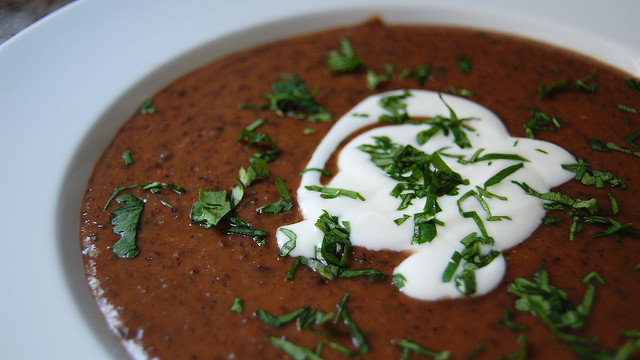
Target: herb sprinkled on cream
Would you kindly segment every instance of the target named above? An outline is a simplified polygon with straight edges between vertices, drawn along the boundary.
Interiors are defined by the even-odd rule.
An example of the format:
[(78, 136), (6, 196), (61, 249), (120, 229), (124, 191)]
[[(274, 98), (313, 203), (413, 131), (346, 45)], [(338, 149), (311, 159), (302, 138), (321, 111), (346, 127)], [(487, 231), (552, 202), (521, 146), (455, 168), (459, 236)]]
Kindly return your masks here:
[[(297, 199), (305, 221), (281, 227), (277, 235), (280, 248), (291, 241), (283, 229), (296, 234), (296, 247), (287, 251), (297, 264), (312, 266), (318, 262), (317, 253), (322, 248), (324, 233), (313, 224), (324, 213), (329, 213), (349, 225), (349, 246), (362, 246), (371, 250), (411, 251), (413, 253), (394, 270), (394, 284), (402, 276), (401, 291), (409, 296), (425, 300), (485, 294), (498, 284), (507, 266), (500, 252), (525, 240), (541, 222), (545, 212), (541, 199), (530, 196), (512, 181), (526, 181), (545, 191), (572, 178), (574, 174), (562, 168), (562, 164), (575, 163), (576, 159), (559, 147), (543, 141), (510, 137), (500, 120), (488, 110), (465, 99), (423, 90), (404, 90), (374, 95), (361, 102), (338, 121), (319, 145), (307, 166), (321, 169), (340, 143), (350, 134), (377, 121), (394, 125), (375, 127), (355, 137), (341, 151), (338, 158), (339, 172), (325, 185), (320, 184), (320, 172), (303, 173)], [(343, 196), (326, 199), (317, 194), (316, 187), (351, 190), (358, 193), (366, 200), (357, 201)], [(326, 264), (315, 270), (325, 274), (332, 264)], [(351, 113), (369, 113), (369, 118), (354, 117)], [(468, 120), (473, 120), (473, 128), (467, 125)], [(452, 255), (455, 265), (448, 265)], [(416, 135), (425, 132), (420, 141)]]

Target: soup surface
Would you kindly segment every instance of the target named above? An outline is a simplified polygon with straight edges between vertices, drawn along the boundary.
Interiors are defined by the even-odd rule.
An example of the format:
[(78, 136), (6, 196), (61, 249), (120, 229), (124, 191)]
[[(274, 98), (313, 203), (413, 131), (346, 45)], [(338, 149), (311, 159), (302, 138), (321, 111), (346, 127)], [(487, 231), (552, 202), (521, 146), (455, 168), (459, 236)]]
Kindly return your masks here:
[[(530, 359), (589, 358), (585, 349), (597, 353), (639, 348), (640, 308), (634, 302), (640, 295), (640, 244), (637, 230), (629, 224), (640, 218), (637, 196), (640, 180), (635, 140), (639, 123), (640, 83), (626, 74), (565, 50), (505, 35), (467, 29), (419, 26), (389, 26), (374, 20), (358, 26), (334, 29), (275, 42), (227, 56), (184, 76), (157, 93), (120, 129), (97, 163), (89, 181), (82, 206), (80, 240), (89, 285), (108, 324), (134, 358), (191, 359), (246, 359), (287, 358), (284, 348), (314, 352), (319, 343), (325, 344), (319, 354), (324, 358), (345, 358), (336, 344), (355, 352), (354, 358), (399, 359), (413, 350), (441, 352), (455, 358), (492, 359), (526, 353)], [(303, 264), (287, 279), (294, 257), (279, 257), (276, 228), (302, 220), (295, 199), (300, 177), (317, 145), (339, 117), (371, 94), (396, 89), (425, 89), (464, 96), (496, 113), (513, 137), (533, 136), (559, 145), (589, 165), (585, 176), (554, 188), (552, 192), (569, 196), (549, 202), (562, 204), (547, 212), (548, 220), (523, 243), (503, 253), (508, 269), (498, 287), (485, 296), (423, 302), (404, 295), (392, 282), (393, 269), (409, 254), (352, 247), (347, 254), (346, 269), (374, 269), (388, 276), (382, 279), (361, 276), (330, 280)], [(227, 198), (256, 152), (267, 154), (278, 147), (277, 159), (267, 163), (269, 174), (246, 182), (242, 200), (214, 226), (203, 226), (191, 213), (201, 191), (226, 191)], [(319, 105), (334, 116), (328, 121), (288, 117), (262, 106), (274, 91), (270, 84), (300, 78)], [(551, 285), (566, 292), (568, 300), (556, 300), (561, 309), (545, 314), (524, 310), (513, 282), (543, 278), (545, 273)], [(308, 325), (299, 318), (280, 326), (265, 320), (265, 312), (278, 317), (306, 307), (333, 315), (326, 323)], [(342, 39), (348, 39), (361, 66), (339, 74), (327, 65), (327, 52), (339, 52)], [(292, 209), (278, 213), (258, 212), (258, 207), (278, 202), (282, 197), (275, 185), (281, 178), (292, 199)], [(562, 313), (587, 319), (563, 327), (548, 319)], [(135, 240), (136, 250), (113, 247), (120, 239)], [(272, 140), (249, 144), (254, 134), (266, 134)], [(238, 136), (257, 119), (264, 121), (248, 135)], [(539, 289), (548, 305), (553, 292)], [(602, 180), (602, 186), (592, 185), (584, 178)], [(237, 234), (249, 228), (267, 233)], [(576, 339), (598, 339), (589, 345)], [(598, 276), (581, 281), (594, 270)], [(325, 166), (335, 174), (335, 163)], [(584, 298), (594, 302), (580, 306)]]

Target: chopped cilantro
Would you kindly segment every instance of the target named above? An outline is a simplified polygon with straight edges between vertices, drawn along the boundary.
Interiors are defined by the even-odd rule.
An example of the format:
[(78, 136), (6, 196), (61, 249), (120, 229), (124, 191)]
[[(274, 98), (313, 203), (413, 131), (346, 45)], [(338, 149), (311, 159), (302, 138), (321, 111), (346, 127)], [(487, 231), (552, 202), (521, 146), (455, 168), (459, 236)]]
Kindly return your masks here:
[(554, 82), (549, 85), (543, 82), (539, 85), (538, 92), (538, 99), (548, 99), (554, 97), (558, 93), (569, 89), (568, 79), (565, 80)]
[(276, 143), (272, 140), (270, 136), (264, 133), (257, 133), (255, 129), (267, 122), (267, 118), (259, 118), (240, 131), (237, 137), (237, 141), (253, 146), (259, 147), (264, 150), (255, 153), (249, 160), (253, 163), (260, 159), (264, 159), (268, 162), (272, 162), (279, 156), (281, 152)]
[(361, 59), (356, 56), (350, 41), (347, 37), (343, 37), (340, 41), (340, 52), (333, 50), (327, 52), (327, 64), (330, 68), (332, 74), (338, 74), (359, 71), (363, 66)]
[(120, 258), (133, 258), (140, 252), (136, 244), (136, 237), (139, 220), (142, 211), (144, 207), (143, 201), (129, 194), (124, 194), (116, 199), (116, 202), (124, 204), (111, 212), (114, 217), (111, 222), (113, 226), (113, 232), (122, 236), (112, 247), (113, 252)]
[(574, 87), (577, 91), (589, 94), (595, 94), (597, 91), (597, 86), (595, 82), (594, 81), (595, 76), (594, 74), (590, 74), (588, 75), (583, 77), (579, 79), (574, 83)]
[(615, 187), (626, 189), (626, 185), (620, 179), (609, 172), (605, 172), (591, 169), (589, 164), (584, 162), (582, 159), (578, 159), (578, 163), (572, 164), (563, 164), (561, 168), (576, 173), (575, 179), (581, 181), (585, 185), (589, 186), (592, 185), (598, 188), (603, 188), (605, 184)]
[(521, 325), (514, 322), (512, 316), (513, 316), (512, 312), (508, 309), (505, 309), (503, 314), (503, 318), (499, 321), (502, 323), (508, 328), (514, 330), (527, 330), (530, 328), (529, 327), (525, 325)]
[(332, 176), (331, 172), (325, 169), (315, 168), (308, 168), (303, 170), (298, 174), (301, 176), (305, 173), (307, 172), (314, 171), (320, 172), (323, 175), (328, 176)]
[(438, 115), (432, 118), (424, 120), (423, 123), (433, 126), (430, 129), (419, 132), (416, 136), (416, 140), (420, 145), (424, 144), (435, 135), (441, 131), (444, 135), (452, 134), (454, 138), (454, 143), (461, 148), (468, 148), (472, 146), (464, 130), (471, 131), (475, 131), (463, 122), (476, 119), (477, 118), (465, 118), (459, 119), (453, 109), (446, 103), (442, 97), (442, 94), (438, 94), (441, 100), (449, 110), (449, 117), (445, 117)]
[(319, 192), (321, 193), (320, 197), (327, 199), (333, 199), (342, 196), (358, 200), (365, 201), (365, 198), (359, 193), (355, 191), (336, 188), (324, 187), (312, 185), (310, 186), (304, 186), (307, 190)]
[(620, 110), (626, 113), (632, 114), (636, 114), (637, 112), (637, 111), (634, 107), (627, 105), (622, 104), (618, 104), (617, 107)]
[(131, 150), (127, 150), (122, 152), (122, 157), (126, 165), (130, 165), (134, 163), (133, 162), (131, 156)]
[(604, 142), (598, 139), (591, 139), (589, 142), (590, 147), (594, 150), (604, 152), (616, 151), (635, 156), (640, 158), (640, 152), (634, 151), (611, 142), (604, 143)]
[(423, 64), (416, 68), (415, 70), (405, 69), (401, 72), (399, 76), (400, 80), (402, 80), (408, 77), (412, 77), (420, 86), (424, 86), (424, 84), (431, 70), (431, 65)]
[(527, 138), (536, 139), (534, 132), (538, 130), (553, 131), (561, 127), (560, 123), (560, 119), (554, 116), (550, 116), (546, 114), (539, 109), (534, 107), (528, 108), (528, 109), (532, 116), (524, 126)]
[(235, 296), (233, 301), (230, 311), (237, 314), (241, 314), (243, 310), (243, 299), (239, 297)]
[(405, 276), (399, 273), (395, 273), (392, 277), (392, 283), (397, 289), (401, 289), (405, 286), (406, 280)]
[[(177, 193), (181, 194), (187, 191), (185, 189), (175, 184), (159, 182), (155, 181), (156, 182), (144, 183), (140, 183), (122, 187), (118, 186), (115, 187), (114, 191), (105, 204), (102, 210), (106, 210), (109, 205), (114, 198), (121, 192), (125, 190), (128, 190), (139, 187), (143, 190), (148, 190), (154, 193), (158, 193), (162, 187), (165, 187), (171, 189)], [(163, 203), (165, 205), (172, 207), (164, 202)]]
[(458, 64), (458, 68), (461, 73), (465, 75), (470, 75), (472, 71), (472, 59), (467, 55), (457, 55), (456, 60)]
[(448, 360), (450, 357), (450, 351), (447, 350), (443, 351), (436, 351), (428, 348), (416, 342), (409, 339), (402, 339), (398, 342), (398, 346), (402, 349), (402, 360), (407, 360), (411, 358), (411, 354), (414, 353), (420, 355), (431, 357), (435, 360)]
[(266, 93), (262, 96), (267, 100), (266, 104), (255, 106), (242, 104), (238, 106), (243, 109), (268, 110), (275, 111), (278, 115), (302, 119), (306, 119), (312, 122), (323, 122), (331, 120), (334, 116), (316, 102), (315, 97), (317, 89), (310, 93), (306, 88), (302, 79), (294, 74), (279, 74), (275, 82), (271, 86), (272, 93)]
[(231, 202), (227, 199), (227, 195), (226, 191), (207, 191), (200, 189), (199, 192), (199, 197), (197, 201), (193, 203), (190, 216), (191, 222), (201, 224), (204, 228), (209, 228), (218, 224), (232, 209)]
[(403, 101), (412, 95), (408, 90), (404, 90), (402, 94), (396, 95), (391, 95), (384, 97), (380, 99), (379, 103), (382, 108), (388, 112), (388, 114), (384, 114), (379, 117), (379, 122), (396, 123), (403, 123), (410, 119), (406, 110), (407, 104)]
[(279, 178), (275, 180), (275, 185), (281, 197), (281, 198), (278, 202), (271, 204), (262, 206), (257, 209), (258, 212), (263, 213), (269, 213), (276, 214), (288, 211), (293, 207), (293, 201), (287, 190), (283, 180)]
[(625, 82), (628, 87), (638, 92), (640, 92), (640, 79), (636, 78), (628, 78)]
[(635, 142), (636, 139), (640, 137), (640, 128), (637, 129), (629, 134), (624, 138), (624, 141), (632, 147), (635, 148), (639, 147), (638, 146)]
[(152, 106), (152, 101), (151, 99), (147, 99), (139, 106), (138, 111), (139, 114), (152, 114), (156, 112), (156, 108)]
[(426, 198), (424, 211), (414, 214), (414, 234), (412, 242), (418, 244), (431, 241), (437, 235), (436, 226), (443, 224), (434, 217), (440, 210), (437, 201), (437, 197), (456, 193), (458, 185), (468, 184), (468, 180), (464, 179), (447, 165), (437, 152), (429, 155), (410, 145), (402, 146), (392, 142), (389, 137), (374, 137), (375, 144), (362, 144), (358, 149), (369, 154), (372, 161), (391, 178), (399, 182), (392, 191), (390, 195), (400, 199), (399, 211), (408, 207), (415, 198)]
[(378, 88), (382, 84), (391, 80), (394, 70), (394, 66), (390, 64), (384, 64), (384, 72), (380, 74), (376, 73), (374, 70), (370, 69), (367, 71), (366, 80), (366, 85), (370, 90), (374, 90)]
[(346, 308), (346, 302), (349, 294), (345, 294), (343, 298), (337, 303), (335, 312), (331, 313), (325, 313), (318, 309), (313, 309), (309, 307), (303, 307), (286, 314), (280, 316), (276, 316), (263, 309), (258, 309), (255, 314), (261, 320), (273, 327), (280, 327), (293, 321), (297, 321), (298, 327), (303, 330), (306, 329), (318, 334), (323, 334), (328, 337), (338, 335), (338, 333), (328, 333), (320, 332), (317, 327), (329, 322), (336, 328), (340, 326), (339, 321), (342, 320), (343, 325), (348, 329), (354, 349), (350, 349), (331, 341), (324, 339), (319, 343), (315, 351), (306, 348), (293, 343), (283, 338), (279, 338), (272, 336), (269, 337), (269, 341), (276, 346), (284, 351), (295, 359), (315, 359), (322, 360), (321, 353), (324, 346), (328, 346), (332, 349), (336, 350), (346, 356), (363, 355), (368, 354), (370, 348), (364, 333), (351, 318)]
[(466, 97), (472, 97), (475, 95), (473, 91), (467, 89), (461, 88), (457, 88), (452, 86), (448, 86), (446, 89), (447, 92), (452, 94), (461, 96)]
[(361, 276), (368, 276), (372, 281), (387, 277), (378, 270), (352, 270), (346, 269), (347, 260), (351, 247), (351, 243), (349, 239), (350, 231), (349, 222), (344, 222), (340, 223), (338, 217), (330, 215), (324, 210), (314, 225), (324, 233), (321, 247), (316, 252), (316, 258), (297, 257), (292, 264), (286, 278), (288, 280), (292, 280), (296, 270), (299, 265), (304, 265), (310, 268), (326, 279), (345, 278)]

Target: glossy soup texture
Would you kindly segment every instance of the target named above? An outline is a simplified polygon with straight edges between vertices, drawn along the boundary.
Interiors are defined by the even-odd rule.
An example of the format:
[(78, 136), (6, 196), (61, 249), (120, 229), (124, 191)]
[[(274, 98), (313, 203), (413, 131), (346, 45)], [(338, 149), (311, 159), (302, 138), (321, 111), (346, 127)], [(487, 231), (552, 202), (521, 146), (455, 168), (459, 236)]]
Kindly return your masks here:
[[(109, 326), (134, 358), (189, 359), (246, 359), (289, 358), (278, 345), (281, 339), (315, 350), (319, 342), (329, 340), (356, 351), (355, 359), (399, 359), (408, 340), (435, 351), (450, 351), (452, 358), (492, 359), (521, 351), (524, 340), (529, 359), (580, 358), (567, 342), (559, 339), (541, 317), (516, 308), (517, 295), (508, 288), (517, 278), (532, 280), (541, 269), (547, 272), (550, 283), (566, 292), (570, 305), (577, 307), (591, 285), (596, 291), (584, 327), (561, 331), (584, 338), (598, 337), (593, 351), (614, 351), (635, 338), (627, 330), (640, 330), (640, 308), (634, 302), (640, 295), (640, 244), (635, 228), (601, 237), (593, 237), (616, 222), (625, 226), (640, 218), (637, 196), (640, 180), (637, 155), (628, 136), (640, 126), (640, 116), (631, 110), (640, 106), (640, 93), (624, 83), (632, 76), (561, 49), (505, 35), (466, 29), (420, 26), (388, 26), (376, 20), (358, 26), (334, 29), (275, 42), (224, 57), (175, 81), (154, 95), (146, 112), (135, 113), (117, 133), (97, 163), (86, 188), (81, 214), (80, 244), (89, 286)], [(597, 213), (591, 214), (584, 209), (549, 210), (546, 216), (559, 219), (556, 224), (542, 225), (524, 243), (502, 252), (508, 269), (496, 289), (483, 296), (424, 302), (404, 295), (391, 281), (392, 270), (410, 254), (402, 252), (373, 251), (354, 246), (348, 253), (347, 269), (376, 269), (388, 276), (374, 281), (365, 276), (329, 280), (301, 264), (290, 281), (285, 278), (295, 258), (278, 256), (276, 228), (303, 220), (295, 201), (300, 175), (318, 144), (339, 117), (371, 94), (398, 89), (424, 89), (442, 92), (472, 91), (469, 99), (487, 108), (501, 118), (512, 137), (527, 137), (525, 126), (536, 111), (558, 119), (557, 125), (532, 130), (535, 137), (558, 145), (590, 165), (589, 169), (611, 173), (625, 185), (606, 181), (601, 188), (573, 179), (552, 190), (575, 199), (598, 199)], [(191, 222), (190, 214), (200, 190), (231, 192), (241, 167), (250, 167), (249, 159), (262, 148), (237, 140), (239, 132), (260, 117), (267, 120), (254, 131), (267, 134), (281, 151), (276, 160), (268, 163), (269, 178), (258, 178), (244, 189), (244, 196), (233, 213), (255, 228), (269, 233), (261, 246), (252, 237), (226, 233), (229, 216), (210, 228)], [(269, 110), (240, 108), (238, 104), (263, 105), (272, 85), (282, 73), (298, 75), (308, 90), (318, 89), (314, 100), (334, 116), (330, 122), (315, 122), (283, 116)], [(106, 205), (115, 188), (155, 182), (179, 185), (184, 193), (159, 184), (157, 193), (139, 186), (120, 191), (145, 202), (134, 234), (139, 252), (134, 258), (118, 258), (111, 247), (122, 236), (113, 232), (114, 210), (124, 205), (113, 200)], [(347, 293), (342, 309), (348, 316), (337, 315), (337, 322), (303, 328), (294, 321), (276, 328), (255, 314), (261, 309), (278, 316), (306, 307), (334, 313)], [(358, 71), (334, 75), (327, 65), (327, 50), (339, 51), (342, 38), (348, 38), (363, 67)], [(291, 210), (278, 214), (258, 213), (256, 208), (281, 200), (275, 181), (281, 178), (294, 202)], [(385, 75), (387, 63), (393, 65), (392, 76), (372, 90), (366, 86), (367, 69)], [(593, 138), (631, 150), (594, 151)], [(404, 69), (414, 70), (429, 64), (427, 77), (400, 76)], [(325, 358), (345, 358), (340, 351), (325, 345), (320, 354)], [(540, 84), (550, 87), (566, 80), (567, 85), (540, 97)], [(512, 329), (504, 323), (505, 310), (516, 323), (528, 329)], [(595, 270), (604, 282), (580, 280)], [(570, 240), (574, 215), (582, 229)], [(352, 343), (353, 327), (360, 330), (364, 337)], [(242, 309), (232, 312), (233, 299), (242, 299)], [(459, 67), (462, 59), (470, 59), (470, 72)], [(587, 224), (598, 215), (604, 224)], [(129, 150), (130, 165), (122, 157)], [(326, 166), (336, 173), (334, 161)]]

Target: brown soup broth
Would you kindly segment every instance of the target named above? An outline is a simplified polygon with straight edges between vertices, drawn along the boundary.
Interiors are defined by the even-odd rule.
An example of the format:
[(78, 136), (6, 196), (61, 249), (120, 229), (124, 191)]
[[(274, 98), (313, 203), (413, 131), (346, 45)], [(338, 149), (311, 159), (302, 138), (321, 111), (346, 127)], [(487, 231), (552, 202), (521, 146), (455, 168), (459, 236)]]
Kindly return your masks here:
[[(592, 165), (592, 169), (612, 172), (626, 184), (627, 189), (587, 186), (573, 180), (553, 190), (583, 199), (598, 198), (602, 216), (611, 208), (608, 193), (618, 199), (620, 211), (614, 218), (624, 225), (640, 218), (636, 197), (640, 182), (637, 157), (616, 150), (608, 153), (591, 150), (588, 141), (594, 138), (628, 147), (623, 138), (638, 127), (640, 116), (619, 110), (618, 103), (638, 107), (640, 94), (624, 84), (629, 75), (572, 52), (512, 36), (459, 28), (419, 26), (388, 26), (376, 20), (355, 27), (339, 28), (275, 42), (226, 56), (173, 82), (151, 98), (155, 113), (133, 115), (118, 132), (96, 164), (83, 199), (80, 234), (85, 267), (94, 294), (115, 334), (124, 341), (137, 343), (151, 359), (247, 359), (288, 358), (283, 351), (269, 343), (268, 336), (285, 337), (294, 343), (314, 349), (323, 336), (297, 328), (294, 323), (274, 329), (254, 314), (260, 307), (278, 316), (308, 306), (328, 313), (336, 310), (336, 305), (347, 292), (346, 310), (365, 335), (371, 350), (365, 359), (400, 359), (400, 339), (410, 339), (435, 350), (450, 350), (455, 360), (472, 353), (480, 343), (483, 349), (474, 359), (493, 359), (519, 351), (518, 335), (525, 334), (530, 359), (579, 358), (566, 344), (556, 338), (542, 319), (513, 309), (516, 297), (506, 289), (518, 276), (530, 279), (541, 268), (548, 272), (551, 283), (566, 291), (573, 304), (581, 302), (586, 287), (580, 280), (595, 269), (607, 283), (596, 285), (595, 303), (584, 328), (570, 333), (600, 339), (594, 349), (618, 348), (626, 342), (622, 329), (640, 329), (640, 308), (634, 304), (640, 293), (637, 265), (640, 261), (640, 242), (633, 235), (593, 237), (603, 227), (586, 225), (573, 241), (568, 240), (571, 218), (561, 211), (548, 215), (564, 217), (558, 224), (541, 226), (526, 242), (504, 253), (508, 270), (500, 286), (490, 294), (476, 298), (427, 302), (407, 298), (392, 285), (390, 279), (372, 282), (367, 278), (327, 280), (305, 267), (298, 268), (293, 281), (284, 280), (293, 258), (279, 258), (274, 234), (278, 226), (302, 220), (297, 208), (282, 214), (257, 214), (256, 207), (280, 200), (273, 181), (281, 177), (295, 201), (300, 172), (327, 131), (338, 118), (365, 97), (385, 90), (420, 88), (445, 92), (449, 87), (474, 91), (470, 99), (497, 113), (513, 136), (525, 137), (524, 125), (531, 117), (530, 106), (562, 119), (559, 129), (535, 131), (537, 138), (555, 143)], [(257, 149), (235, 140), (241, 129), (262, 116), (269, 120), (258, 130), (268, 134), (283, 152), (277, 160), (269, 164), (270, 176), (247, 187), (236, 214), (254, 227), (269, 232), (265, 246), (259, 246), (249, 237), (223, 234), (224, 226), (207, 228), (190, 223), (189, 213), (200, 189), (230, 191), (240, 170)], [(335, 115), (333, 122), (315, 123), (276, 115), (273, 111), (238, 109), (238, 104), (262, 104), (271, 84), (281, 72), (299, 75), (309, 89), (317, 88), (316, 101)], [(187, 189), (183, 195), (164, 188), (157, 195), (139, 188), (123, 191), (146, 201), (137, 232), (138, 257), (119, 260), (110, 248), (120, 237), (112, 231), (110, 212), (119, 205), (114, 202), (102, 210), (115, 187), (156, 181), (175, 184)], [(394, 77), (374, 91), (365, 86), (366, 70), (331, 76), (325, 53), (338, 47), (342, 37), (348, 37), (365, 67), (382, 74), (385, 64), (394, 64)], [(349, 259), (349, 268), (375, 268), (387, 274), (407, 255), (393, 252), (375, 252), (355, 248)], [(598, 92), (563, 91), (545, 100), (538, 97), (539, 86), (569, 79), (570, 83), (591, 75)], [(399, 79), (402, 69), (415, 69), (425, 63), (432, 69), (423, 86), (411, 77)], [(511, 330), (501, 322), (505, 309), (512, 311), (514, 322), (530, 327), (527, 331)], [(458, 55), (466, 55), (473, 61), (470, 75), (458, 70)], [(243, 313), (229, 311), (235, 297), (243, 298)], [(337, 351), (325, 347), (321, 354), (327, 358), (343, 358)], [(331, 337), (332, 341), (351, 347), (349, 336)], [(133, 164), (123, 162), (122, 152), (130, 150)], [(302, 133), (310, 127), (315, 133)]]

